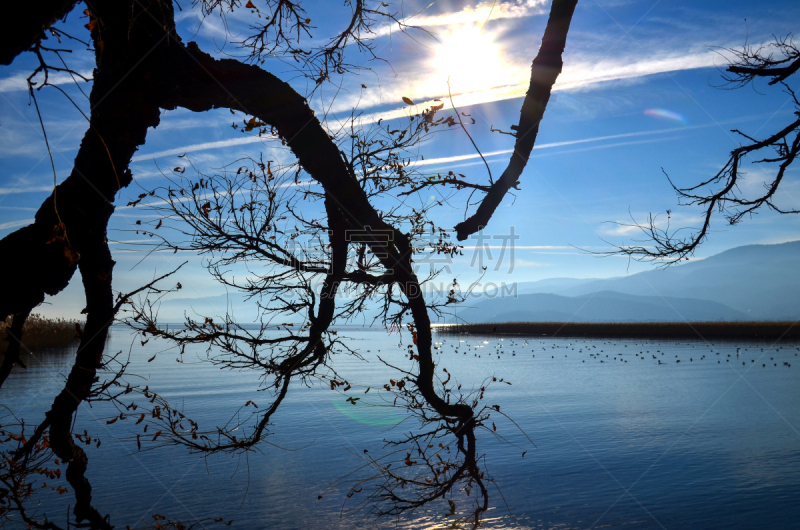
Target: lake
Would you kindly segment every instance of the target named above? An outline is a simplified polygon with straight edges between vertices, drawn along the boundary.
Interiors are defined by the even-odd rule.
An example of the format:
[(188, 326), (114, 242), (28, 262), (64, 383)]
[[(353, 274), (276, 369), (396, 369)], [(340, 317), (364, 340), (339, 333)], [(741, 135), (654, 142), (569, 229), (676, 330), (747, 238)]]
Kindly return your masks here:
[[(492, 417), (503, 440), (486, 431), (477, 432), (485, 467), (498, 484), (490, 489), (492, 508), (486, 515), (487, 528), (796, 528), (800, 523), (800, 345), (687, 341), (598, 340), (436, 335), (439, 370), (446, 367), (467, 391), (495, 375), (513, 384), (493, 383), (486, 392), (487, 403), (499, 405), (525, 433), (499, 414)], [(106, 404), (82, 405), (75, 428), (101, 438), (101, 447), (86, 447), (96, 507), (119, 527), (145, 525), (157, 512), (179, 520), (218, 517), (234, 520), (230, 528), (426, 528), (448, 511), (444, 500), (402, 522), (342, 515), (348, 489), (339, 479), (364, 465), (363, 450), (380, 455), (384, 441), (411, 428), (402, 411), (386, 405), (377, 389), (396, 375), (376, 357), (408, 367), (407, 340), (380, 330), (350, 328), (339, 331), (364, 358), (363, 362), (348, 355), (334, 361), (338, 372), (354, 386), (347, 394), (331, 391), (329, 386), (293, 384), (286, 400), (273, 419), (272, 434), (256, 453), (203, 457), (178, 447), (137, 448), (133, 421), (105, 423), (118, 412)], [(125, 327), (113, 327), (107, 351), (130, 353), (130, 372), (206, 428), (225, 423), (248, 399), (266, 407), (268, 396), (258, 390), (258, 374), (224, 371), (201, 361), (204, 350), (187, 351), (182, 364), (176, 363), (177, 354), (153, 339), (143, 347)], [(29, 370), (16, 370), (0, 392), (0, 400), (28, 424), (37, 424), (61, 387), (72, 359), (64, 353), (27, 358)], [(72, 500), (70, 494), (48, 501), (42, 509), (58, 520)], [(355, 406), (346, 401), (348, 396), (362, 397)]]

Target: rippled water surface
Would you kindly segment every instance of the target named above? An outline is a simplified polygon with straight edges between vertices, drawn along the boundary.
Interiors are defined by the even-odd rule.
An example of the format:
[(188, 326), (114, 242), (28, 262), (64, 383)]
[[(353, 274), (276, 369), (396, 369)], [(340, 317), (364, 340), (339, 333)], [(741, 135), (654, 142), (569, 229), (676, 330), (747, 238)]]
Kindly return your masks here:
[[(790, 528), (800, 525), (800, 361), (798, 344), (780, 344), (580, 340), (436, 335), (440, 368), (447, 368), (464, 388), (480, 387), (488, 376), (513, 383), (492, 383), (486, 394), (487, 403), (497, 404), (519, 427), (501, 416), (493, 417), (503, 441), (484, 431), (479, 434), (479, 449), (486, 454), (485, 465), (496, 481), (487, 527), (504, 528)], [(221, 516), (234, 521), (231, 528), (393, 528), (397, 521), (340, 517), (347, 490), (335, 481), (363, 465), (363, 449), (379, 455), (383, 441), (406, 430), (403, 410), (365, 405), (383, 403), (376, 389), (396, 375), (376, 358), (409, 368), (399, 336), (379, 331), (349, 329), (340, 332), (365, 360), (346, 357), (336, 360), (336, 370), (354, 386), (346, 395), (323, 386), (294, 384), (274, 420), (269, 442), (250, 455), (202, 457), (173, 446), (137, 451), (133, 421), (105, 424), (116, 412), (101, 404), (81, 408), (76, 428), (100, 437), (102, 446), (87, 448), (96, 507), (120, 527), (141, 525), (156, 512), (183, 519)], [(142, 347), (125, 328), (114, 328), (108, 351), (132, 352), (129, 371), (205, 427), (223, 424), (247, 399), (266, 407), (268, 395), (258, 391), (258, 374), (223, 371), (199, 360), (203, 352), (186, 352), (183, 365), (175, 362), (177, 354), (153, 340)], [(0, 392), (1, 401), (30, 424), (40, 421), (69, 370), (70, 356), (52, 354), (29, 360), (29, 369), (15, 372)], [(425, 527), (448, 510), (444, 501), (416, 519), (400, 521), (402, 527)], [(48, 514), (64, 513), (70, 500), (68, 494), (47, 507)], [(345, 401), (350, 395), (363, 398), (354, 406)]]

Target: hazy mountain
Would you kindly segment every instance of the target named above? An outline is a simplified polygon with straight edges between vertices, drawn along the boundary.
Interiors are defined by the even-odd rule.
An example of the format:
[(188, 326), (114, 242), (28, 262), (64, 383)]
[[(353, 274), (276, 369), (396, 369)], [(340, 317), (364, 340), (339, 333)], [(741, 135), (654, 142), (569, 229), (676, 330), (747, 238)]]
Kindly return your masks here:
[(553, 294), (594, 282), (596, 279), (557, 278), (551, 278), (533, 282), (517, 282), (518, 290), (518, 294), (549, 293)]
[(246, 301), (244, 296), (234, 291), (228, 294), (199, 297), (164, 299), (157, 304), (159, 322), (184, 322), (184, 315), (196, 320), (201, 320), (205, 317), (210, 317), (220, 322), (229, 309), (239, 323), (249, 323), (256, 322), (258, 318), (257, 307), (254, 301)]
[(800, 317), (800, 241), (774, 245), (751, 245), (734, 248), (702, 260), (692, 261), (662, 269), (655, 269), (624, 277), (591, 280), (555, 279), (519, 284), (518, 293), (546, 293), (574, 297), (605, 291), (649, 297), (668, 297), (701, 299), (720, 303), (743, 313), (753, 320), (794, 320)]
[[(473, 322), (506, 321), (633, 321), (796, 320), (800, 317), (800, 241), (776, 245), (752, 245), (735, 248), (705, 259), (617, 278), (601, 279), (554, 278), (535, 282), (518, 283), (518, 298), (472, 299), (457, 309), (457, 317)], [(258, 317), (254, 301), (246, 301), (242, 295), (232, 292), (226, 295), (166, 300), (161, 303), (161, 320), (165, 322), (183, 321), (184, 312), (193, 317), (205, 316), (220, 317), (229, 306), (240, 323), (254, 322)], [(368, 324), (377, 313), (377, 307), (370, 307), (359, 322)], [(303, 322), (304, 315), (288, 321)]]
[(458, 320), (465, 322), (508, 322), (512, 321), (573, 322), (645, 322), (698, 321), (739, 321), (749, 319), (746, 314), (719, 303), (705, 300), (686, 298), (630, 295), (616, 292), (604, 291), (577, 297), (570, 297), (544, 293), (520, 295), (516, 298), (498, 298), (478, 301), (470, 307), (458, 309)]

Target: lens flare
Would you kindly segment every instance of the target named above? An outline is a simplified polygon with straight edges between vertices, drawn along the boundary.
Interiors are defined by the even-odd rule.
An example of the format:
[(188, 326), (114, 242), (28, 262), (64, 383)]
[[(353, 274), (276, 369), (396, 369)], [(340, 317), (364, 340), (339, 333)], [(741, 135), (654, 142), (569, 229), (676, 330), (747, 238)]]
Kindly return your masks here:
[(685, 125), (688, 125), (688, 119), (684, 116), (676, 112), (664, 109), (654, 108), (652, 109), (647, 109), (644, 111), (644, 115), (679, 122)]
[(357, 405), (342, 401), (333, 401), (334, 408), (348, 418), (362, 424), (376, 426), (383, 426), (396, 425), (406, 418), (401, 414), (390, 404), (379, 402), (375, 403), (367, 401), (366, 402), (359, 400)]

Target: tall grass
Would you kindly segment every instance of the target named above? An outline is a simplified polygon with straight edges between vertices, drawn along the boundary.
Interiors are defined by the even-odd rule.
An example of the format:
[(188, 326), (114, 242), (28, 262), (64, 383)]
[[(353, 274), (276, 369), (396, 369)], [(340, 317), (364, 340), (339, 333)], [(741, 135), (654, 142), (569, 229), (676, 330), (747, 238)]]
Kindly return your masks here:
[[(77, 342), (76, 331), (76, 321), (60, 319), (48, 319), (38, 314), (31, 314), (24, 325), (22, 341), (24, 346), (21, 350), (22, 353), (49, 348), (67, 347)], [(11, 325), (11, 317), (4, 321), (0, 321), (0, 354), (4, 353), (8, 345), (6, 334)]]

